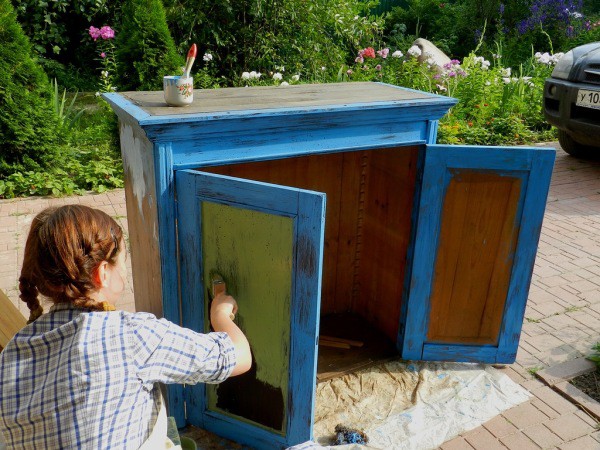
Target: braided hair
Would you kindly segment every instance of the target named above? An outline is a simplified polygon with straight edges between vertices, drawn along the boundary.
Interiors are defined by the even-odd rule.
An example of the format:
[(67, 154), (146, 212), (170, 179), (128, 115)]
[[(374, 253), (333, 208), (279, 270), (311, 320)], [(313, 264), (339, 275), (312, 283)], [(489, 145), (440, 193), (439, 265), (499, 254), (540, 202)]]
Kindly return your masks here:
[(54, 303), (69, 303), (77, 307), (95, 311), (114, 309), (107, 306), (106, 302), (100, 302), (89, 297), (98, 287), (94, 282), (94, 272), (104, 260), (114, 265), (122, 246), (123, 233), (121, 228), (114, 219), (102, 211), (81, 205), (67, 205), (59, 207), (51, 207), (44, 210), (34, 218), (26, 241), (23, 265), (19, 281), (20, 299), (27, 304), (30, 311), (29, 324), (43, 313), (38, 294), (42, 295)]

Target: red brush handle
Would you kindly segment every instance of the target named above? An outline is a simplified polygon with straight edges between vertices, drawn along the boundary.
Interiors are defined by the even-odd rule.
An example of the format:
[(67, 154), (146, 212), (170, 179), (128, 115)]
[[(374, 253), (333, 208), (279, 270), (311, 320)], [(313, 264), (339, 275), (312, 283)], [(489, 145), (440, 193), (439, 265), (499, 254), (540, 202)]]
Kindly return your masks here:
[(187, 55), (187, 58), (195, 58), (197, 55), (197, 45), (194, 43), (190, 48)]

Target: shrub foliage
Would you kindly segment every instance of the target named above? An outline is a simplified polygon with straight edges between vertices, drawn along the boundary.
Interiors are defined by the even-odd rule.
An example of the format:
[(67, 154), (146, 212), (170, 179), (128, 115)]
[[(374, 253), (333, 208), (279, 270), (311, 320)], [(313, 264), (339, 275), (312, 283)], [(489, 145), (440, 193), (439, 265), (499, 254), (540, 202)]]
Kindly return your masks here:
[(183, 63), (183, 57), (178, 54), (174, 42), (167, 25), (165, 13), (161, 0), (127, 0), (123, 6), (123, 18), (121, 27), (116, 36), (116, 44), (117, 71), (121, 90), (153, 90), (162, 89), (162, 78), (166, 75), (180, 74)]
[(30, 43), (17, 22), (15, 12), (9, 0), (0, 0), (0, 176), (23, 170), (40, 170), (46, 168), (56, 158), (58, 138), (57, 134), (58, 122), (51, 105), (51, 87), (46, 75), (33, 57)]

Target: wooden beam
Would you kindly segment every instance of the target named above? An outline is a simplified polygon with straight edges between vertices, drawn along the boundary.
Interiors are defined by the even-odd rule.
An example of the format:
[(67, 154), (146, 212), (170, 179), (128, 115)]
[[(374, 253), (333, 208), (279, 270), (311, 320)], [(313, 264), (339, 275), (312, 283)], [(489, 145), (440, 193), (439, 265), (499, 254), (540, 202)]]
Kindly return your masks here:
[(26, 320), (21, 313), (4, 292), (0, 289), (0, 310), (3, 314), (0, 314), (0, 347), (4, 348), (6, 345), (18, 331), (26, 325)]

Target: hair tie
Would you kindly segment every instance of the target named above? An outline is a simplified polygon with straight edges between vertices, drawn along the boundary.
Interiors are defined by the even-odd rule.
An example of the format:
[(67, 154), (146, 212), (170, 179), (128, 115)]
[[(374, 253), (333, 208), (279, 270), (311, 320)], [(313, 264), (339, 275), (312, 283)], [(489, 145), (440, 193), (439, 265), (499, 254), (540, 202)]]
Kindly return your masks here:
[(43, 314), (43, 309), (41, 305), (39, 305), (34, 309), (30, 310), (30, 316), (28, 322), (27, 320), (27, 324), (29, 324), (33, 322)]
[(102, 311), (114, 311), (116, 310), (115, 306), (110, 303), (107, 301), (103, 301), (99, 303), (102, 308)]

